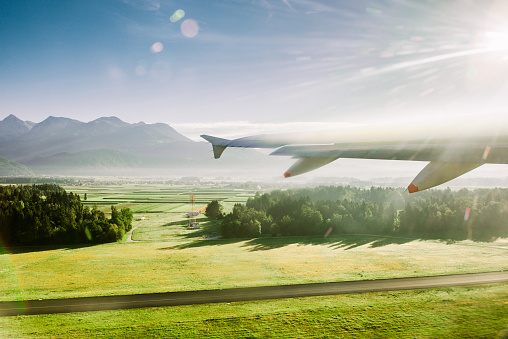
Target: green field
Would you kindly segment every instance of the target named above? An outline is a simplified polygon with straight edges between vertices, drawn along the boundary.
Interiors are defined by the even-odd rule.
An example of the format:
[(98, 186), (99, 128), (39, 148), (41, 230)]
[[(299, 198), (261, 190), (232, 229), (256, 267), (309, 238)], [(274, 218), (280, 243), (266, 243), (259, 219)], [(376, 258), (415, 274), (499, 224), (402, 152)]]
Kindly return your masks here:
[(508, 325), (508, 283), (482, 286), (447, 288), (424, 290), (387, 292), (248, 302), (228, 303), (128, 310), (0, 318), (0, 337), (5, 338), (197, 338), (487, 338), (497, 338)]
[[(197, 207), (206, 205), (212, 200), (217, 200), (227, 203), (242, 203), (246, 202), (248, 198), (254, 196), (256, 191), (252, 190), (222, 187), (204, 186), (178, 186), (150, 185), (147, 184), (143, 185), (101, 186), (94, 187), (80, 186), (75, 186), (65, 187), (67, 191), (71, 191), (76, 194), (80, 195), (85, 205), (93, 206), (95, 204), (107, 211), (110, 205), (114, 205), (120, 207), (126, 206), (133, 207), (133, 212), (145, 213), (164, 212), (168, 211), (177, 206), (181, 206), (189, 203), (191, 194), (195, 196), (195, 202)], [(187, 212), (190, 206), (185, 206), (183, 211)], [(86, 192), (87, 199), (83, 200)]]
[[(133, 242), (66, 248), (18, 248), (0, 256), (0, 301), (210, 289), (316, 282), (358, 280), (508, 270), (508, 239), (502, 239), (489, 243), (431, 241), (370, 236), (314, 237), (286, 237), (228, 240), (215, 239), (219, 225), (200, 214), (201, 230), (188, 230), (185, 214), (190, 210), (189, 195), (195, 195), (197, 208), (215, 199), (215, 190), (222, 201), (229, 201), (252, 196), (256, 192), (219, 187), (175, 187), (130, 185), (132, 186), (69, 187), (65, 188), (83, 196), (87, 192), (87, 204), (109, 202), (118, 206), (129, 206), (135, 213)], [(508, 325), (508, 284), (497, 285), (295, 299), (104, 312), (0, 318), (0, 338), (33, 337), (40, 338), (69, 337), (222, 337), (306, 337), (402, 337), (421, 338), (449, 336), (454, 337), (494, 337)], [(226, 202), (226, 209), (232, 208), (233, 202)], [(101, 205), (107, 211), (110, 205)]]

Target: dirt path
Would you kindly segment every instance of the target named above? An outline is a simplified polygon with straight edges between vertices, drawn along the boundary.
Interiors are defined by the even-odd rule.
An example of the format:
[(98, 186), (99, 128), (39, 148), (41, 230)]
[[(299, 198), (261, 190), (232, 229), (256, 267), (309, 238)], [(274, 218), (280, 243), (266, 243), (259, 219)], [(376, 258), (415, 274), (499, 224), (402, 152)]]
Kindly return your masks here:
[(146, 221), (143, 222), (139, 224), (135, 227), (130, 230), (128, 236), (127, 240), (124, 242), (138, 242), (134, 240), (133, 241), (132, 237), (134, 230), (135, 230), (139, 227), (146, 223)]

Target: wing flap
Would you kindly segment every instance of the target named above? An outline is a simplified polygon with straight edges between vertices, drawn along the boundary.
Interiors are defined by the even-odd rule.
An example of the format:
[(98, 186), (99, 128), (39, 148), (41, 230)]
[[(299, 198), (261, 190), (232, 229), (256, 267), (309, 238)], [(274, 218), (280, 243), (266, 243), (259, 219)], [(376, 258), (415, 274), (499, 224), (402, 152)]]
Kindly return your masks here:
[(507, 163), (508, 148), (504, 147), (491, 147), (482, 145), (460, 144), (455, 145), (437, 144), (353, 144), (349, 145), (335, 144), (329, 145), (289, 145), (278, 148), (270, 155), (290, 156), (297, 158), (322, 157), (349, 158), (357, 158), (387, 160), (401, 160), (424, 161), (449, 162), (467, 162), (474, 163), (478, 162), (487, 163)]
[(408, 187), (408, 192), (413, 193), (434, 187), (453, 179), (478, 167), (484, 163), (455, 162), (430, 162), (415, 178)]
[(308, 158), (302, 158), (298, 160), (284, 173), (284, 177), (286, 178), (294, 176), (308, 172), (314, 170), (330, 163), (337, 159), (336, 157), (312, 157)]

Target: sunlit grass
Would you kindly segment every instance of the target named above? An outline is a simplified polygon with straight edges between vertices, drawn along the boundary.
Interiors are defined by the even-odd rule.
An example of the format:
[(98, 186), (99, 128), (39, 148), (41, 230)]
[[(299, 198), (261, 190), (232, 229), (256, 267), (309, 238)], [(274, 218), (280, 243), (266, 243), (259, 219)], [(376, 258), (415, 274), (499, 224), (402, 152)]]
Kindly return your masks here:
[(0, 338), (147, 338), (165, 337), (172, 338), (364, 338), (496, 338), (508, 325), (508, 283), (481, 286), (446, 288), (422, 290), (386, 292), (262, 301), (227, 303), (128, 310), (0, 318)]
[[(201, 194), (203, 199), (214, 200), (213, 189), (197, 189), (193, 186), (173, 188), (157, 185), (146, 187), (134, 185), (126, 187), (80, 188), (81, 197), (86, 191), (89, 203), (95, 201), (126, 206), (135, 211), (152, 212), (135, 214), (134, 226), (141, 226), (134, 232), (133, 239), (143, 242), (108, 244), (66, 248), (20, 248), (0, 255), (0, 300), (42, 299), (211, 289), (320, 282), (375, 279), (508, 270), (508, 239), (502, 239), (489, 243), (432, 241), (369, 236), (316, 237), (284, 237), (230, 240), (202, 240), (218, 233), (219, 225), (202, 215), (196, 217), (203, 227), (198, 230), (187, 230), (185, 214), (192, 207), (187, 201), (180, 203), (166, 202), (162, 200), (189, 198), (189, 194)], [(4, 338), (165, 337), (265, 338), (276, 337), (328, 338), (345, 337), (403, 337), (418, 338), (441, 337), (495, 337), (508, 323), (508, 284), (497, 285), (307, 298), (132, 310), (0, 318), (0, 337)], [(229, 212), (237, 201), (245, 201), (252, 192), (222, 189), (221, 196), (229, 196), (224, 203), (225, 212)]]
[[(268, 238), (232, 241), (216, 240), (201, 240), (189, 237), (194, 230), (189, 231), (180, 225), (170, 225), (166, 230), (181, 229), (180, 234), (167, 234), (171, 241), (159, 242), (117, 243), (66, 249), (31, 249), (25, 252), (0, 255), (0, 261), (11, 263), (12, 269), (0, 271), (0, 300), (19, 300), (19, 287), (23, 292), (24, 298), (32, 299), (176, 291), (335, 281), (374, 279), (508, 270), (507, 250), (501, 246), (484, 247), (458, 243), (450, 244), (433, 241), (410, 240), (398, 241), (391, 239), (360, 236), (356, 237), (318, 238)], [(18, 277), (13, 284), (12, 274)]]

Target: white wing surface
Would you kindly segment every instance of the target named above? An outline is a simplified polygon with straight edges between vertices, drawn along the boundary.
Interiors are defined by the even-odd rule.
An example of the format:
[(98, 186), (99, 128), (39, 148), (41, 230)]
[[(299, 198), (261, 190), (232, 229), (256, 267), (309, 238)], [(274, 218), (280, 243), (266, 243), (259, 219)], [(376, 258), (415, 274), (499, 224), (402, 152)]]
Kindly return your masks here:
[[(276, 148), (270, 155), (289, 156), (298, 159), (294, 165), (283, 174), (285, 178), (309, 172), (325, 165), (339, 158), (354, 158), (396, 160), (425, 161), (430, 162), (415, 178), (407, 188), (410, 193), (416, 192), (436, 186), (455, 178), (480, 166), (485, 163), (500, 164), (508, 164), (508, 136), (491, 135), (486, 137), (484, 133), (469, 133), (469, 137), (465, 137), (463, 132), (441, 130), (441, 136), (435, 133), (432, 137), (424, 138), (415, 138), (416, 133), (402, 133), (395, 134), (388, 132), (383, 135), (369, 134), (366, 138), (364, 133), (341, 133), (340, 135), (327, 132), (316, 134), (297, 134), (263, 135), (253, 136), (230, 140), (204, 135), (201, 136), (212, 144), (215, 158), (219, 158), (224, 150), (228, 147), (267, 148)], [(356, 138), (356, 142), (351, 141)]]

